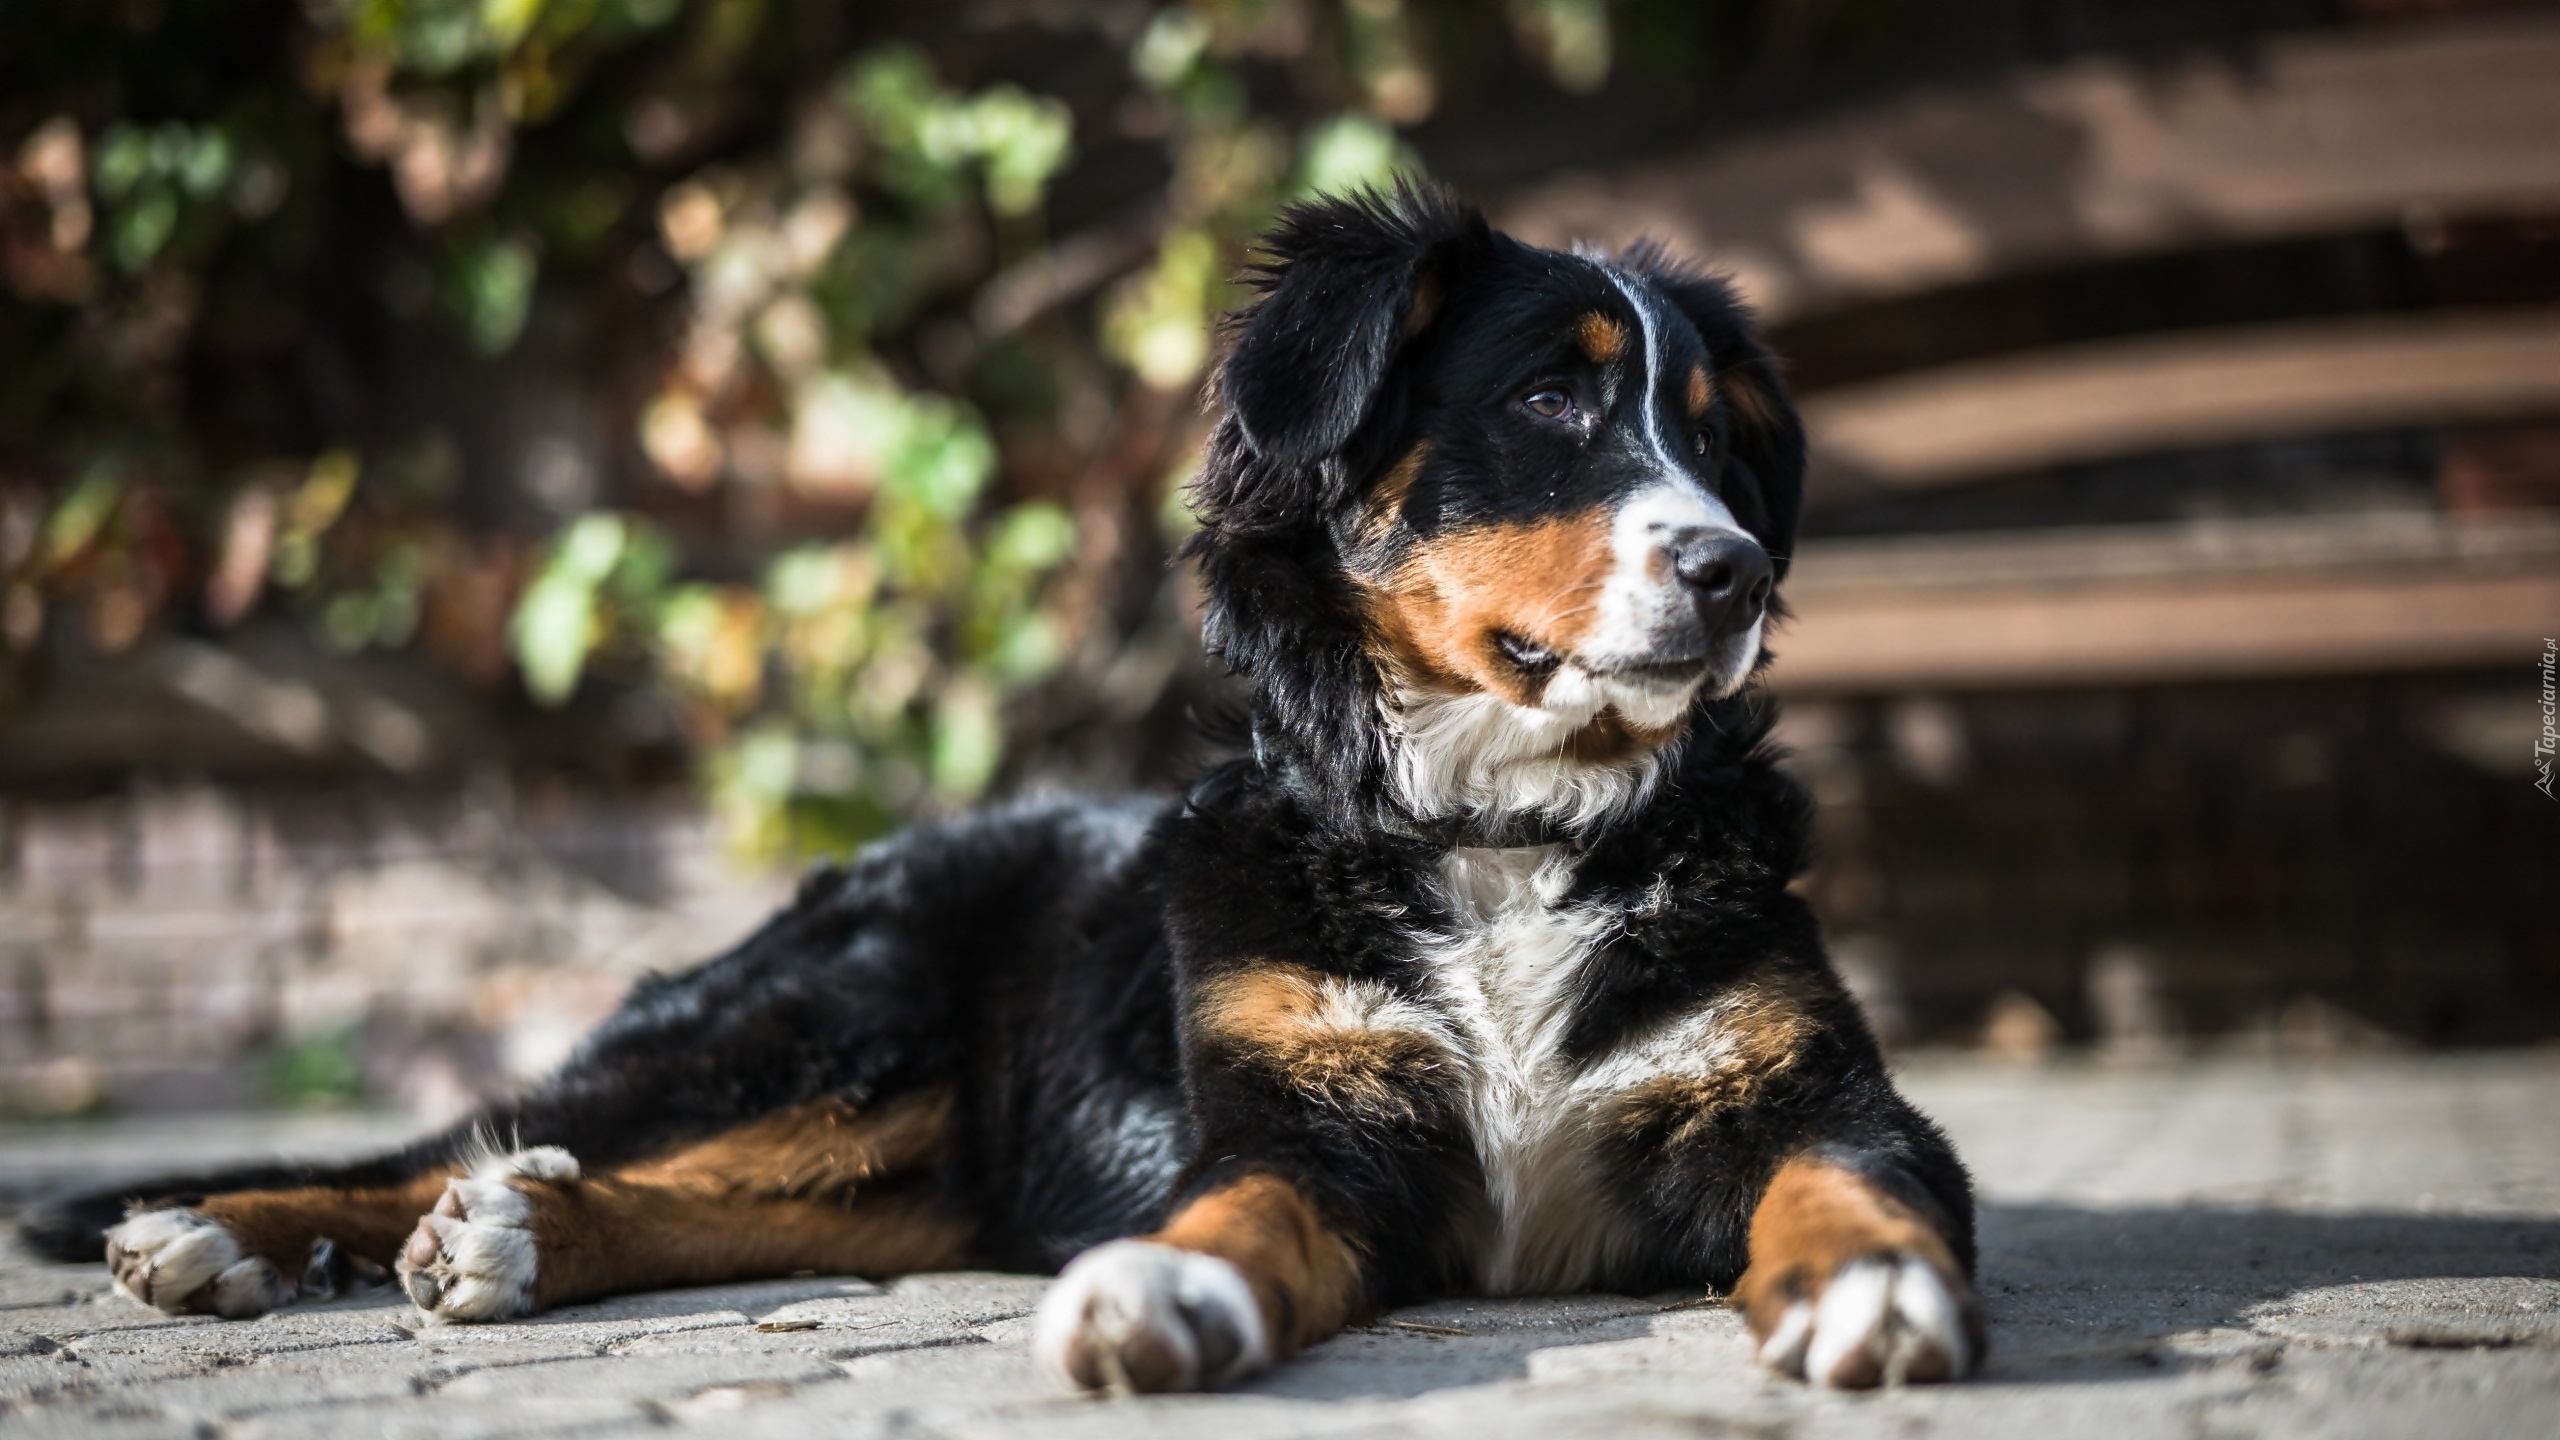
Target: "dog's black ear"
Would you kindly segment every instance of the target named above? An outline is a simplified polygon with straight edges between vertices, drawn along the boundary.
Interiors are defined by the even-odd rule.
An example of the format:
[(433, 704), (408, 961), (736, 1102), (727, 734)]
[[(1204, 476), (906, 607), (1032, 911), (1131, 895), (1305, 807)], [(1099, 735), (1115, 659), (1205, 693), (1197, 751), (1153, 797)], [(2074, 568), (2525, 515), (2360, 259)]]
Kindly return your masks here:
[(1803, 426), (1781, 376), (1777, 360), (1760, 339), (1750, 310), (1721, 277), (1685, 270), (1649, 244), (1630, 252), (1625, 261), (1645, 276), (1682, 311), (1705, 341), (1715, 370), (1714, 385), (1730, 414), (1727, 482), (1722, 488), (1726, 505), (1772, 557), (1778, 578), (1784, 578), (1794, 547), (1803, 501), (1806, 449)]
[(1270, 257), (1251, 278), (1266, 294), (1242, 319), (1241, 332), (1219, 375), (1219, 392), (1256, 454), (1283, 465), (1304, 464), (1340, 450), (1368, 416), (1399, 346), (1430, 322), (1452, 266), (1467, 248), (1485, 244), (1489, 235), (1481, 215), (1437, 188), (1406, 180), (1393, 190), (1319, 199), (1289, 206), (1262, 243)]

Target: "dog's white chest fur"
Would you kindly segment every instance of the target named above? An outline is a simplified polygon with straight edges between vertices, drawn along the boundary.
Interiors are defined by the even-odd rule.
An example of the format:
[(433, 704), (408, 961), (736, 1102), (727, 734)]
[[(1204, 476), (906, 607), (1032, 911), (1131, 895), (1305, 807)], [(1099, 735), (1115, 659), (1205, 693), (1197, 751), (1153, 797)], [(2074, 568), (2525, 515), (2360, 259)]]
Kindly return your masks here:
[(1618, 917), (1561, 905), (1574, 869), (1570, 854), (1551, 847), (1453, 850), (1441, 870), (1453, 916), (1452, 929), (1423, 952), (1460, 1044), (1466, 1107), (1490, 1202), (1490, 1223), (1477, 1245), (1475, 1278), (1488, 1294), (1544, 1293), (1585, 1287), (1602, 1278), (1633, 1241), (1630, 1228), (1599, 1192), (1592, 1154), (1590, 1076), (1577, 1077), (1560, 1052), (1582, 969)]

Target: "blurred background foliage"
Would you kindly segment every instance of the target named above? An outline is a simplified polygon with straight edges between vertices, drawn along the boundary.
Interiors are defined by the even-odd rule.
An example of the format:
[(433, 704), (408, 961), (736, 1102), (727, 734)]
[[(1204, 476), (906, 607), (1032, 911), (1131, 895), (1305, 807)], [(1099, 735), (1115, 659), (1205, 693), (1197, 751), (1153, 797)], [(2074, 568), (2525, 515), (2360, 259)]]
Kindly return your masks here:
[[(1206, 0), (1164, 5), (874, 6), (794, 0), (6, 0), (0, 74), (0, 705), (38, 680), (49, 645), (116, 654), (172, 630), (216, 641), (259, 614), (291, 616), (333, 651), (412, 653), (475, 685), (556, 707), (600, 682), (650, 697), (745, 854), (831, 849), (988, 788), (1034, 691), (1106, 669), (1182, 520), (1175, 489), (1200, 427), (1196, 397), (1248, 238), (1291, 196), (1375, 183), (1417, 163), (1406, 141), (1459, 74), (1524, 67), (1560, 96), (1600, 87), (1627, 42), (1683, 73), (1708, 73), (1725, 23), (1762, 7), (1515, 0), (1506, 6), (1391, 0)], [(453, 412), (552, 383), (568, 362), (603, 422), (522, 443), (507, 466)], [(530, 337), (561, 293), (589, 318), (567, 355)], [(483, 374), (428, 406), (444, 372)]]

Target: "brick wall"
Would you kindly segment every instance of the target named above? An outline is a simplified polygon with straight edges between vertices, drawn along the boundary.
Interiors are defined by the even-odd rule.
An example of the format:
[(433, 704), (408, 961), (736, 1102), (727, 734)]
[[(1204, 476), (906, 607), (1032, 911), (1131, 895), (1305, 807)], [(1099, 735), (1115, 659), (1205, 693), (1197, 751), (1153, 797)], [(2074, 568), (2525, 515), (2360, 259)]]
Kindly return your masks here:
[(1894, 1025), (1918, 1043), (2051, 1039), (2173, 1048), (2186, 1042), (2322, 1045), (2345, 1038), (2436, 1044), (2526, 1044), (2560, 1037), (2560, 808), (2534, 789), (2535, 676), (2493, 673), (1791, 701), (1780, 728), (1819, 807), (1820, 860), (1807, 888), (1842, 954), (1893, 998)]
[(640, 973), (696, 962), (744, 935), (787, 890), (788, 876), (745, 874), (724, 858), (703, 819), (682, 801), (577, 794), (519, 795), (496, 781), (454, 793), (149, 787), (111, 798), (71, 801), (0, 798), (0, 1112), (59, 1113), (107, 1105), (144, 1110), (225, 1106), (262, 1098), (280, 1049), (320, 1042), (341, 1047), (375, 1095), (439, 1113), (549, 1067)]

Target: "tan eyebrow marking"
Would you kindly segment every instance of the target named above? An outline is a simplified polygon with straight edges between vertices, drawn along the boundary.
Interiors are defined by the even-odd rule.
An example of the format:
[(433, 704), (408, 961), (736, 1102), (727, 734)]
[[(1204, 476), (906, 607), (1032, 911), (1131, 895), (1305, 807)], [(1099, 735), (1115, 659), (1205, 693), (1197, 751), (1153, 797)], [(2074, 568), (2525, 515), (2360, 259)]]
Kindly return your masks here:
[(1628, 340), (1627, 330), (1623, 323), (1602, 313), (1593, 312), (1581, 317), (1574, 332), (1577, 345), (1593, 363), (1604, 365), (1614, 363), (1624, 354)]
[(1712, 399), (1712, 390), (1708, 376), (1703, 365), (1693, 364), (1688, 373), (1686, 384), (1685, 401), (1689, 417), (1693, 420), (1703, 417)]

